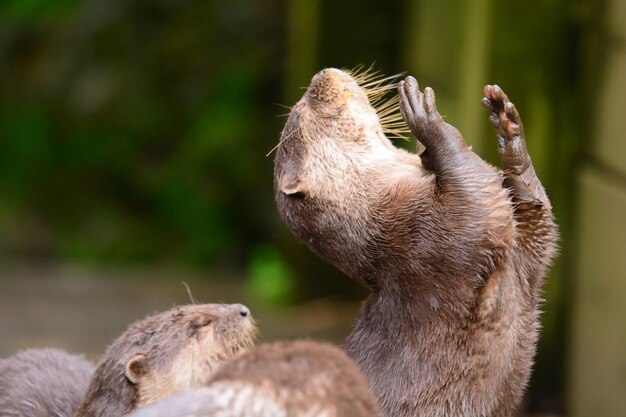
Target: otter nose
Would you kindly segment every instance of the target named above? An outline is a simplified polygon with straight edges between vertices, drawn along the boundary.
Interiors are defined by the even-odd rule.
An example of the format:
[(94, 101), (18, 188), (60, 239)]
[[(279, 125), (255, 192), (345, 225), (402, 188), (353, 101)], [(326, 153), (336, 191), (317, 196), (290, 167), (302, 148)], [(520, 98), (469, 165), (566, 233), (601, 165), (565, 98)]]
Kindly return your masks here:
[(244, 305), (240, 304), (232, 304), (231, 307), (234, 310), (238, 312), (241, 317), (250, 317), (251, 315), (249, 308)]

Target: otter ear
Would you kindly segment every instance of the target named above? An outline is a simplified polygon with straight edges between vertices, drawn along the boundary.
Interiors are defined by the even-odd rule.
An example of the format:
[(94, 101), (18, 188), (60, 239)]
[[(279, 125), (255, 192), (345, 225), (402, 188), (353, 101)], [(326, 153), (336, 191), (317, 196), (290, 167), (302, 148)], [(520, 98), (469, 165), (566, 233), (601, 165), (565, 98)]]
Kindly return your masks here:
[(136, 354), (126, 363), (125, 374), (126, 378), (135, 385), (150, 371), (147, 359), (144, 354)]
[(284, 174), (280, 180), (280, 184), (279, 184), (281, 192), (287, 195), (291, 195), (305, 192), (306, 188), (306, 181), (302, 177), (291, 172), (289, 172)]

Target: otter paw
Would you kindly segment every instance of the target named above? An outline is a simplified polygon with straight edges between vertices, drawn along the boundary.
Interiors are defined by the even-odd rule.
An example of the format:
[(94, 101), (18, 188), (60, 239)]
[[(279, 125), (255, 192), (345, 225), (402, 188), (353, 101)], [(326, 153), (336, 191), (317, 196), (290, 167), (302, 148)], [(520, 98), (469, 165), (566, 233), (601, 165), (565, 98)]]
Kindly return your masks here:
[(434, 145), (433, 131), (443, 124), (443, 120), (436, 107), (434, 91), (429, 87), (425, 87), (423, 94), (419, 89), (418, 81), (413, 77), (409, 76), (404, 80), (400, 82), (398, 88), (400, 99), (400, 107), (401, 113), (407, 125), (420, 142), (428, 149)]
[(504, 169), (511, 172), (516, 175), (521, 175), (530, 165), (530, 158), (527, 150), (523, 127), (519, 114), (515, 106), (499, 86), (495, 85), (488, 85), (484, 87), (484, 96), (481, 102), (486, 109), (491, 112), (489, 120), (496, 133), (498, 140), (498, 151), (503, 164)]

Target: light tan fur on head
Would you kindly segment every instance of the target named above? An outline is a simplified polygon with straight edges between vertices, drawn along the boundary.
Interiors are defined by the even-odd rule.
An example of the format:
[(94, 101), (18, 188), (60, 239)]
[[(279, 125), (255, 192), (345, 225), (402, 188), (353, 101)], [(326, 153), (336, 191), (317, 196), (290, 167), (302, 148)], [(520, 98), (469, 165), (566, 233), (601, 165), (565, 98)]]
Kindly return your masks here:
[[(251, 320), (245, 321), (239, 325), (230, 325), (206, 320), (198, 330), (197, 337), (189, 339), (172, 360), (163, 367), (145, 375), (136, 383), (139, 393), (138, 407), (143, 407), (168, 397), (174, 393), (201, 386), (206, 384), (210, 378), (223, 363), (245, 352), (253, 346), (256, 333), (256, 328)], [(223, 313), (222, 321), (227, 320), (228, 313)], [(226, 311), (232, 307), (221, 306)]]
[(181, 391), (204, 385), (223, 363), (246, 351), (253, 346), (257, 330), (248, 308), (240, 304), (206, 304), (181, 306), (134, 323), (108, 349), (95, 373), (88, 392), (76, 417), (117, 417), (134, 409), (154, 403)]
[(139, 408), (161, 400), (177, 392), (204, 385), (214, 373), (224, 362), (233, 358), (246, 351), (254, 345), (255, 332), (253, 329), (254, 325), (250, 323), (241, 328), (218, 329), (214, 326), (207, 325), (200, 329), (198, 338), (190, 339), (186, 344), (167, 366), (147, 375), (137, 383), (139, 391)]

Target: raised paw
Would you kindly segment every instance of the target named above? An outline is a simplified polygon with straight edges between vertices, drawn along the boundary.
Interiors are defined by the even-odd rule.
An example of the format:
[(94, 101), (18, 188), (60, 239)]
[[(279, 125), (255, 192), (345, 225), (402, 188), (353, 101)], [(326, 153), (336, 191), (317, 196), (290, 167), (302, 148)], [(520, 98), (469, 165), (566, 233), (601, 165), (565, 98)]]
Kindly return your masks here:
[(434, 91), (430, 87), (426, 87), (424, 92), (420, 92), (417, 80), (413, 77), (409, 76), (406, 80), (400, 81), (398, 88), (400, 99), (400, 107), (401, 113), (409, 128), (424, 145), (429, 149), (429, 139), (428, 135), (429, 131), (433, 129), (433, 125), (442, 123), (442, 119), (436, 108)]
[(530, 158), (527, 150), (523, 126), (518, 112), (515, 106), (499, 86), (495, 85), (486, 85), (484, 88), (484, 96), (482, 100), (482, 106), (492, 113), (489, 118), (490, 122), (496, 133), (498, 140), (498, 150), (503, 166), (505, 170), (516, 175), (521, 175), (530, 165)]
[(400, 98), (400, 107), (401, 113), (407, 125), (416, 137), (425, 147), (426, 151), (420, 155), (424, 164), (428, 168), (444, 153), (456, 152), (466, 147), (459, 132), (452, 126), (444, 122), (436, 107), (434, 90), (427, 86), (422, 93), (419, 89), (419, 85), (414, 77), (409, 76), (399, 83), (398, 89)]

